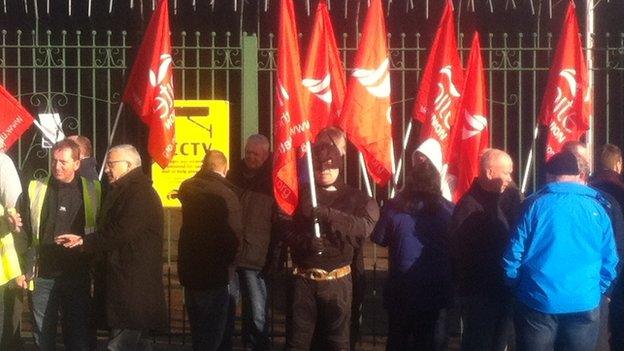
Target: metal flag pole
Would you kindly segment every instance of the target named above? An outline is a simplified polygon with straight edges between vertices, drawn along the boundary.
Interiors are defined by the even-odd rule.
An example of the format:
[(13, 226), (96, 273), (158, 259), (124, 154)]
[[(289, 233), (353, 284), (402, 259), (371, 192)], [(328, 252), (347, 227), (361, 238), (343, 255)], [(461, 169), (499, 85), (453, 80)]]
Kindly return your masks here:
[(101, 180), (102, 178), (107, 159), (108, 152), (112, 144), (116, 131), (120, 117), (124, 104), (125, 103), (121, 102), (120, 103), (113, 126), (110, 137), (109, 137), (105, 154), (103, 160), (98, 179)]
[[(407, 126), (405, 134), (403, 138), (402, 150), (405, 151), (410, 140), (413, 123), (413, 119), (411, 117), (410, 120)], [(401, 173), (403, 161), (404, 152), (401, 152), (396, 169), (394, 173), (393, 182), (394, 185), (398, 184)]]
[[(310, 141), (305, 142), (306, 153), (306, 157), (308, 172), (309, 181), (312, 207), (315, 208), (318, 206), (316, 190), (314, 172), (311, 152), (313, 151), (311, 149)], [(318, 218), (315, 215), (313, 220), (314, 224), (314, 230), (316, 238), (320, 238), (320, 226)]]
[[(593, 69), (594, 63), (593, 53), (594, 45), (594, 28), (595, 24), (594, 19), (595, 18), (594, 13), (595, 5), (594, 0), (587, 0), (586, 5), (586, 57), (589, 82), (589, 87), (588, 96), (582, 98), (589, 99), (593, 102), (594, 98), (594, 73)], [(594, 157), (594, 132), (595, 128), (594, 111), (594, 105), (592, 102), (589, 118), (589, 129), (587, 132), (587, 145), (590, 168), (590, 172), (592, 172), (594, 168), (593, 155)]]
[(373, 197), (372, 193), (372, 189), (368, 175), (365, 163), (363, 156), (361, 152), (358, 152), (358, 157), (359, 163), (367, 192), (368, 196), (372, 198)]
[(524, 173), (522, 182), (521, 187), (521, 191), (524, 195), (526, 188), (526, 186), (528, 182), (528, 179), (532, 162), (535, 144), (535, 142), (537, 138), (539, 129), (538, 125), (536, 125), (534, 129), (534, 132), (532, 146), (530, 150), (528, 155)]

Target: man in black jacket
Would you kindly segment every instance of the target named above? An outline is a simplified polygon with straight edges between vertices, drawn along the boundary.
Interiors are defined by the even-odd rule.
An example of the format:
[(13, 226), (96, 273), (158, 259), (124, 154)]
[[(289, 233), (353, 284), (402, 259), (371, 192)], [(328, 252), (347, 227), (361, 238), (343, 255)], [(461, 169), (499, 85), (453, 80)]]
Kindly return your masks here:
[(513, 187), (511, 176), (513, 165), (511, 158), (503, 150), (491, 149), (482, 154), (479, 175), (473, 182), (470, 189), (462, 196), (454, 210), (451, 225), (451, 242), (463, 324), (463, 332), (461, 344), (461, 350), (476, 350), (480, 351), (505, 350), (509, 342), (513, 331), (512, 316), (512, 295), (505, 283), (501, 260), (510, 239), (510, 232), (519, 216), (521, 196), (517, 188)]
[(111, 332), (106, 350), (135, 350), (149, 347), (146, 332), (150, 330), (164, 331), (167, 322), (163, 283), (163, 235), (164, 225), (162, 204), (150, 180), (142, 172), (140, 155), (132, 145), (119, 145), (110, 149), (105, 166), (105, 171), (111, 186), (102, 205), (96, 233), (82, 237), (71, 234), (61, 235), (56, 238), (56, 243), (68, 247), (83, 246), (84, 252), (101, 253), (106, 255), (106, 319)]
[(211, 150), (207, 152), (200, 170), (195, 176), (183, 182), (178, 193), (182, 206), (182, 227), (180, 232), (178, 266), (181, 284), (185, 287), (185, 300), (190, 321), (193, 346), (194, 350), (217, 350), (222, 345), (228, 344), (230, 334), (227, 315), (231, 312), (229, 287), (234, 271), (234, 265), (242, 229), (242, 217), (241, 206), (234, 185), (225, 179), (227, 168), (227, 160), (223, 152)]
[[(624, 209), (624, 183), (621, 178), (622, 164), (622, 153), (619, 147), (611, 144), (607, 144), (602, 147), (599, 161), (596, 170), (589, 181), (589, 185), (602, 191), (602, 192), (610, 195), (610, 200), (614, 208), (613, 211), (608, 211), (614, 226), (614, 233), (619, 256), (622, 258), (624, 244), (622, 236), (622, 209)], [(624, 350), (624, 279), (621, 279), (621, 270), (618, 278), (613, 284), (610, 303), (603, 303), (601, 308), (601, 331), (598, 345), (604, 348), (608, 339), (611, 350)], [(607, 327), (610, 334), (610, 339), (608, 335)], [(608, 324), (606, 319), (608, 313)], [(604, 311), (605, 316), (602, 315)]]
[(237, 263), (237, 273), (239, 280), (242, 303), (243, 338), (245, 342), (250, 344), (253, 351), (269, 350), (269, 346), (267, 315), (267, 283), (261, 272), (266, 263), (272, 236), (275, 203), (272, 190), (272, 164), (270, 160), (270, 142), (264, 135), (254, 134), (247, 139), (244, 159), (229, 171), (227, 178), (240, 188), (241, 192), (240, 198), (243, 214), (243, 228), (241, 245)]
[[(309, 350), (311, 341), (316, 328), (319, 341), (326, 343), (320, 349), (327, 350), (349, 350), (350, 346), (349, 336), (352, 292), (351, 267), (354, 249), (370, 234), (379, 216), (379, 209), (375, 201), (356, 189), (350, 187), (339, 180), (340, 172), (343, 164), (342, 155), (334, 143), (321, 142), (316, 144), (313, 149), (315, 176), (317, 188), (318, 208), (312, 209), (308, 188), (301, 189), (298, 208), (292, 218), (284, 218), (284, 239), (292, 250), (292, 257), (295, 268), (293, 274), (292, 320), (287, 337), (287, 350)], [(313, 217), (319, 218), (321, 237), (316, 238), (313, 229)]]

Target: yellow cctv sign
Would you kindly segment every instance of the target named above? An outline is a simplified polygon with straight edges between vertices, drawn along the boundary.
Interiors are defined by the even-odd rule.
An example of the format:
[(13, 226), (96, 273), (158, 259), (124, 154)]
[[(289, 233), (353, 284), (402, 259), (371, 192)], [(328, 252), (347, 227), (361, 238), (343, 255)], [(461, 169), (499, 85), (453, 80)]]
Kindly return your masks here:
[(175, 122), (176, 134), (176, 152), (167, 168), (163, 170), (155, 162), (152, 167), (152, 175), (155, 188), (160, 197), (164, 207), (181, 207), (180, 203), (176, 198), (177, 191), (181, 183), (194, 175), (199, 169), (207, 150), (220, 150), (229, 158), (229, 102), (222, 100), (175, 100), (175, 108), (176, 118)]

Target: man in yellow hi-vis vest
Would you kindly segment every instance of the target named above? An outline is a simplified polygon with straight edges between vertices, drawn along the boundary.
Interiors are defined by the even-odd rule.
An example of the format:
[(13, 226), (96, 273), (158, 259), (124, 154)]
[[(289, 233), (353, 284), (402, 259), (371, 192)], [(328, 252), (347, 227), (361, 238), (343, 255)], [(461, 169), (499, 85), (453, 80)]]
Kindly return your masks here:
[(23, 295), (22, 288), (27, 287), (18, 259), (20, 251), (15, 244), (14, 235), (19, 236), (19, 229), (12, 220), (20, 220), (14, 209), (17, 200), (22, 191), (21, 182), (15, 166), (10, 157), (4, 153), (0, 152), (0, 336), (0, 351), (11, 350), (22, 350), (22, 344), (20, 334), (20, 325), (23, 308)]
[(34, 286), (31, 296), (35, 342), (40, 350), (54, 350), (59, 312), (63, 315), (63, 336), (66, 350), (88, 350), (94, 336), (90, 331), (90, 290), (89, 257), (76, 250), (68, 250), (55, 244), (54, 240), (58, 235), (71, 233), (85, 237), (95, 232), (96, 215), (100, 207), (101, 188), (99, 182), (80, 177), (77, 173), (80, 166), (80, 154), (79, 147), (74, 141), (66, 139), (55, 144), (52, 149), (52, 177), (31, 181), (20, 202), (20, 212), (23, 217), (23, 231), (29, 248), (23, 258), (23, 264), (27, 278)]

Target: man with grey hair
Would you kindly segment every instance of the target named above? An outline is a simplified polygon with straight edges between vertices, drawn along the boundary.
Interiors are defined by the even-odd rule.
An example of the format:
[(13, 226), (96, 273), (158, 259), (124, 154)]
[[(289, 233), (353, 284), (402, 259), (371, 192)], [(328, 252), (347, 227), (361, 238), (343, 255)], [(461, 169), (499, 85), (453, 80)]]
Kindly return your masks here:
[(93, 235), (82, 237), (71, 234), (61, 235), (56, 238), (56, 243), (70, 248), (81, 246), (85, 252), (100, 252), (106, 255), (106, 311), (108, 327), (112, 328), (107, 350), (135, 350), (146, 345), (146, 332), (150, 330), (164, 330), (166, 323), (166, 313), (162, 277), (162, 265), (163, 210), (161, 202), (149, 179), (142, 173), (140, 155), (132, 145), (121, 145), (111, 148), (106, 159), (105, 170), (111, 187), (103, 202), (98, 221), (98, 231)]
[[(273, 195), (272, 166), (269, 149), (270, 145), (268, 138), (260, 134), (255, 134), (248, 137), (245, 147), (244, 158), (232, 168), (227, 177), (232, 183), (240, 188), (240, 198), (243, 214), (243, 225), (241, 246), (237, 264), (237, 270), (240, 286), (242, 301), (243, 337), (245, 342), (251, 345), (252, 350), (269, 350), (267, 314), (267, 290), (266, 277), (261, 273), (267, 262), (267, 257), (273, 254), (271, 243), (275, 203)], [(268, 267), (264, 272), (269, 272)]]
[(461, 315), (464, 327), (461, 343), (461, 350), (504, 350), (511, 342), (512, 328), (512, 301), (511, 294), (505, 283), (503, 271), (500, 263), (505, 249), (509, 241), (510, 234), (519, 214), (521, 196), (517, 188), (512, 185), (513, 162), (510, 156), (502, 150), (488, 149), (481, 155), (479, 175), (473, 182), (469, 190), (462, 196), (454, 210), (451, 225), (451, 247), (456, 270), (456, 277), (461, 308)]

